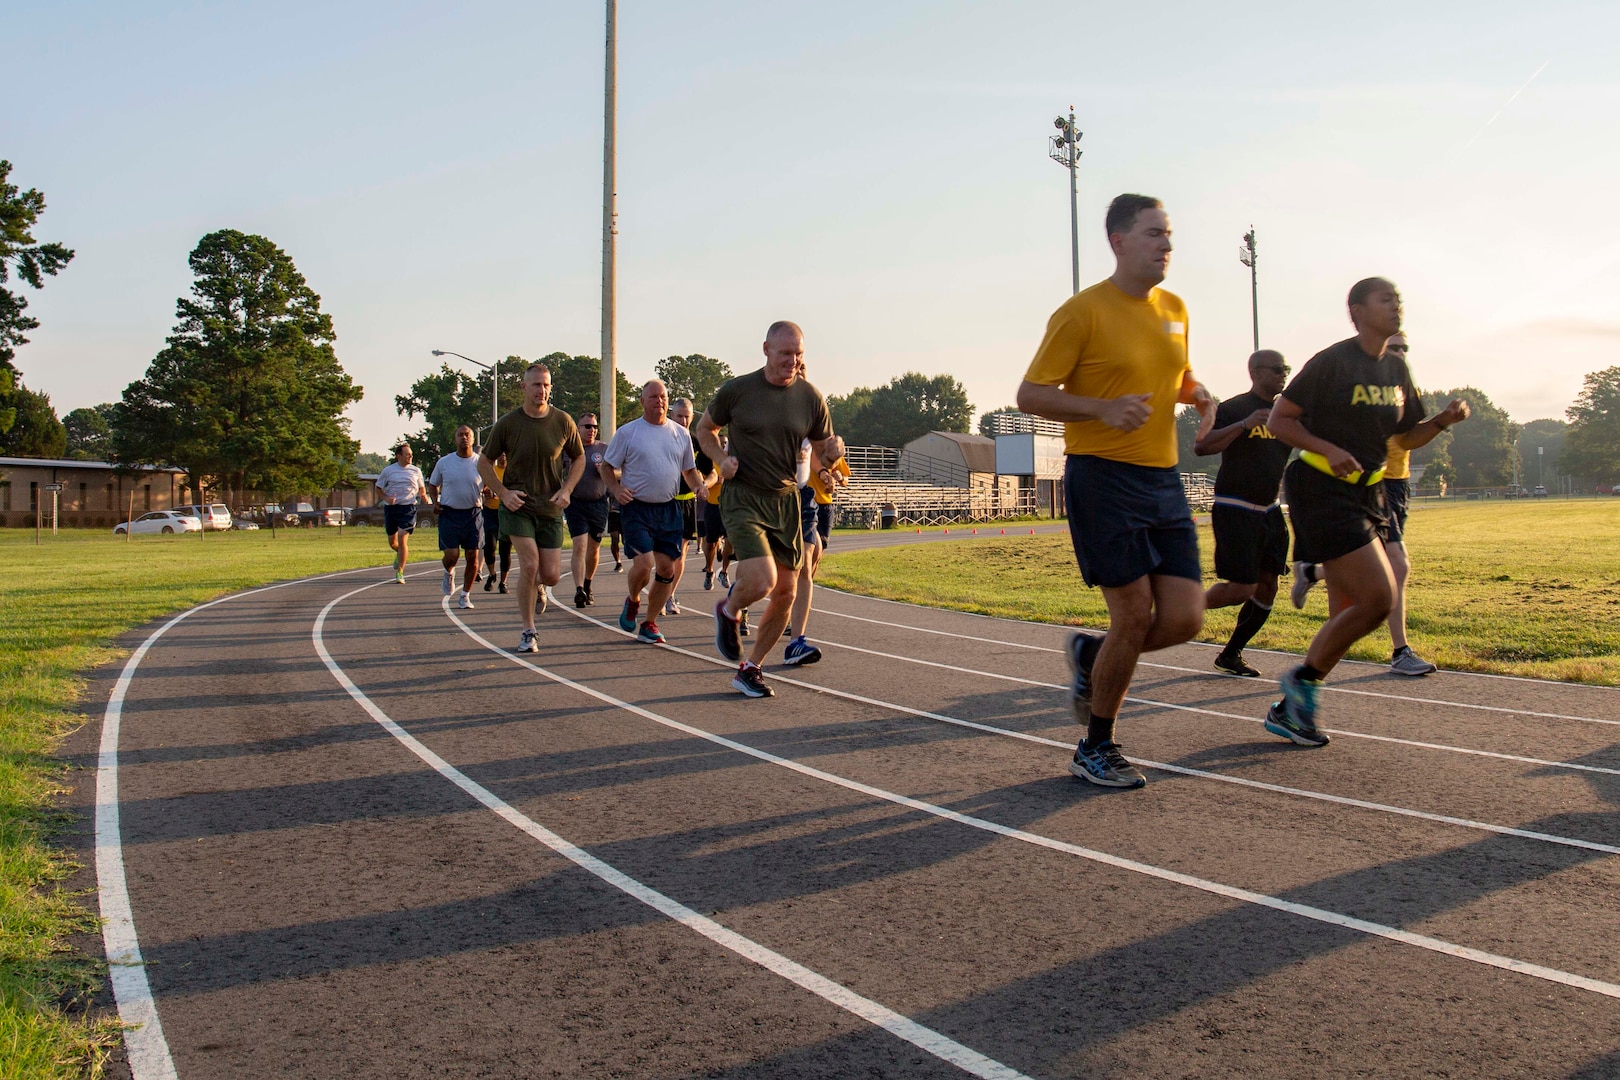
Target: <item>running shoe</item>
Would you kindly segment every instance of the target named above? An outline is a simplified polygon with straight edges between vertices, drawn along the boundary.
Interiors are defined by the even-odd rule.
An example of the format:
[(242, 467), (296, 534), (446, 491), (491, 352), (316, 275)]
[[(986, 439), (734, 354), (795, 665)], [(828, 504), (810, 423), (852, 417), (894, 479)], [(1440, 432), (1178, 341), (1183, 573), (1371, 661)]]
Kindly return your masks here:
[(731, 584), (726, 570), (722, 569), (718, 574), (718, 583), (721, 588), (729, 589)]
[(1317, 747), (1326, 745), (1331, 739), (1317, 728), (1315, 722), (1321, 683), (1300, 678), (1295, 668), (1282, 675), (1280, 682), (1284, 697), (1269, 708), (1264, 725), (1266, 730), (1304, 746)]
[(1146, 779), (1143, 773), (1124, 757), (1119, 746), (1113, 741), (1104, 742), (1093, 748), (1088, 749), (1082, 740), (1071, 761), (1069, 770), (1072, 775), (1099, 786), (1131, 789), (1145, 787)]
[(627, 597), (618, 620), (620, 628), (628, 632), (635, 632), (640, 603), (639, 599)]
[(584, 608), (588, 602), (585, 590), (583, 586), (577, 586), (575, 592), (574, 603), (577, 608)]
[(791, 625), (789, 625), (784, 627), (782, 638), (790, 640), (795, 637)]
[[(496, 583), (495, 576), (492, 574), (487, 576), (484, 581), (484, 591), (488, 592), (492, 590)], [(504, 587), (502, 591), (504, 592)]]
[(715, 606), (715, 647), (722, 657), (733, 662), (741, 661), (741, 654), (739, 621), (726, 614), (724, 600)]
[(753, 664), (744, 663), (730, 682), (732, 686), (747, 697), (753, 698), (774, 697), (774, 690), (764, 681), (761, 669)]
[(500, 594), (504, 594), (508, 593), (508, 586), (504, 577), (498, 582), (498, 591)]
[(745, 637), (750, 636), (751, 630), (748, 618), (748, 612), (746, 609), (740, 613), (738, 620), (738, 631), (740, 636)]
[(714, 584), (714, 575), (713, 571), (705, 571), (704, 576), (703, 587), (705, 591), (712, 591)]
[(465, 610), (470, 610), (475, 607), (471, 601), (469, 592), (463, 589), (459, 594), (458, 607)]
[(821, 651), (816, 647), (808, 642), (802, 635), (793, 639), (785, 649), (784, 656), (784, 662), (789, 665), (798, 666), (813, 664), (819, 661), (822, 657)]
[(442, 574), (441, 587), (441, 593), (445, 596), (450, 596), (454, 590), (453, 581), (453, 575), (451, 570), (445, 569)]
[(394, 579), (396, 583), (402, 585), (406, 583), (406, 579), (402, 570), (396, 570)]
[(615, 559), (615, 573), (624, 573), (622, 561)]
[(665, 642), (665, 637), (657, 627), (655, 622), (649, 620), (642, 623), (637, 632), (637, 639), (642, 642), (654, 644), (661, 644)]
[(549, 606), (549, 599), (546, 586), (540, 585), (537, 590), (536, 609), (536, 614), (542, 614), (546, 612)]
[(1075, 631), (1069, 638), (1065, 652), (1072, 674), (1072, 680), (1068, 692), (1072, 712), (1077, 723), (1084, 725), (1089, 724), (1091, 713), (1090, 707), (1092, 690), (1091, 675), (1093, 666), (1104, 639), (1102, 635), (1085, 631)]
[(664, 615), (676, 616), (681, 614), (681, 609), (676, 596), (671, 594), (664, 607)]
[(1293, 578), (1290, 595), (1290, 599), (1294, 608), (1302, 610), (1305, 605), (1307, 596), (1315, 582), (1310, 573), (1318, 568), (1307, 562), (1297, 561), (1292, 564), (1292, 574)]
[(1423, 659), (1413, 652), (1409, 646), (1404, 646), (1393, 654), (1389, 669), (1394, 673), (1415, 677), (1424, 676), (1438, 670), (1437, 665)]
[(594, 606), (593, 583), (593, 579), (587, 579), (583, 586), (585, 594), (586, 606)]
[(1244, 677), (1260, 677), (1260, 671), (1247, 663), (1240, 652), (1233, 653), (1223, 652), (1216, 657), (1213, 666), (1218, 670), (1232, 675)]
[(524, 629), (521, 634), (520, 641), (517, 651), (521, 653), (538, 653), (537, 631), (533, 629)]

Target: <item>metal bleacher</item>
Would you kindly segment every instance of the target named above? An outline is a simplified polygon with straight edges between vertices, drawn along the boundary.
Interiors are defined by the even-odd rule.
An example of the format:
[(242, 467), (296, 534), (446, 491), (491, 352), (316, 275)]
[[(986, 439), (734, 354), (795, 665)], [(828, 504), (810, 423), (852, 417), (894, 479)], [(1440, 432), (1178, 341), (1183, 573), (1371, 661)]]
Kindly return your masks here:
[(878, 528), (885, 506), (893, 505), (897, 525), (931, 525), (998, 520), (1038, 513), (1034, 490), (1020, 490), (1015, 497), (1003, 497), (992, 482), (975, 484), (966, 469), (958, 464), (908, 453), (903, 460), (899, 450), (885, 447), (848, 447), (845, 454), (851, 470), (850, 483), (838, 493), (835, 503), (836, 523), (843, 527)]

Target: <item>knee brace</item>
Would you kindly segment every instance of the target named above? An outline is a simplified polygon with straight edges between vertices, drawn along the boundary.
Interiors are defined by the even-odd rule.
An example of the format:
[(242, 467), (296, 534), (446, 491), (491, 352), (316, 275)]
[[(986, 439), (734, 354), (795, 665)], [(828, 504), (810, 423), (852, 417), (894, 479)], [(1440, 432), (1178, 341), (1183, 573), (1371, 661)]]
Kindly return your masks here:
[(655, 569), (654, 578), (656, 582), (664, 584), (672, 584), (675, 580), (674, 575), (668, 576), (657, 573)]

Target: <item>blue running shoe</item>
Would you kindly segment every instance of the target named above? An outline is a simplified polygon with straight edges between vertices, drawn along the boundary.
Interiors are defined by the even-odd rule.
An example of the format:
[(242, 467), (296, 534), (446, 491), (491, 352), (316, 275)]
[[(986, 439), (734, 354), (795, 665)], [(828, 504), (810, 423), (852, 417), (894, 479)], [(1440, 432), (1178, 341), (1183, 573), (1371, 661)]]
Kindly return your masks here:
[(637, 640), (645, 643), (658, 644), (665, 644), (665, 637), (651, 619), (642, 623), (637, 633)]
[(1270, 707), (1264, 725), (1266, 730), (1302, 746), (1319, 747), (1326, 745), (1330, 740), (1329, 736), (1319, 730), (1314, 722), (1322, 683), (1300, 678), (1296, 667), (1286, 673), (1279, 679), (1284, 697)]
[(627, 597), (618, 622), (621, 629), (632, 633), (636, 631), (636, 622), (640, 604), (639, 600)]
[(802, 634), (792, 640), (785, 648), (784, 657), (784, 663), (793, 666), (799, 666), (817, 663), (822, 657), (822, 652), (815, 646), (810, 644)]
[(1112, 741), (1104, 742), (1093, 748), (1087, 749), (1083, 740), (1077, 748), (1069, 767), (1070, 774), (1100, 786), (1118, 788), (1142, 788), (1146, 782), (1144, 774), (1124, 757), (1118, 745)]
[(1103, 635), (1085, 631), (1075, 631), (1069, 638), (1065, 652), (1073, 677), (1068, 693), (1071, 706), (1076, 722), (1082, 725), (1089, 724), (1091, 714), (1090, 707), (1092, 687), (1091, 678), (1092, 669), (1103, 641)]

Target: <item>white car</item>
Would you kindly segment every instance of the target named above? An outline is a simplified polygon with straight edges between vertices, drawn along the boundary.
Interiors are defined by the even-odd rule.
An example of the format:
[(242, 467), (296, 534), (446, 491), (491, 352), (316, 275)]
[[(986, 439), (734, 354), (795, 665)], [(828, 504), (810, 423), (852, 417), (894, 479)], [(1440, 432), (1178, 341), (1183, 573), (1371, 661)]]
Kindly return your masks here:
[(198, 518), (206, 531), (229, 531), (233, 525), (232, 516), (228, 507), (224, 504), (207, 504), (205, 505), (180, 505), (172, 508), (173, 512)]
[(153, 511), (145, 514), (131, 523), (120, 523), (113, 528), (114, 535), (123, 535), (127, 532), (135, 534), (170, 534), (180, 532), (203, 532), (203, 525), (199, 518), (183, 514), (177, 511)]

